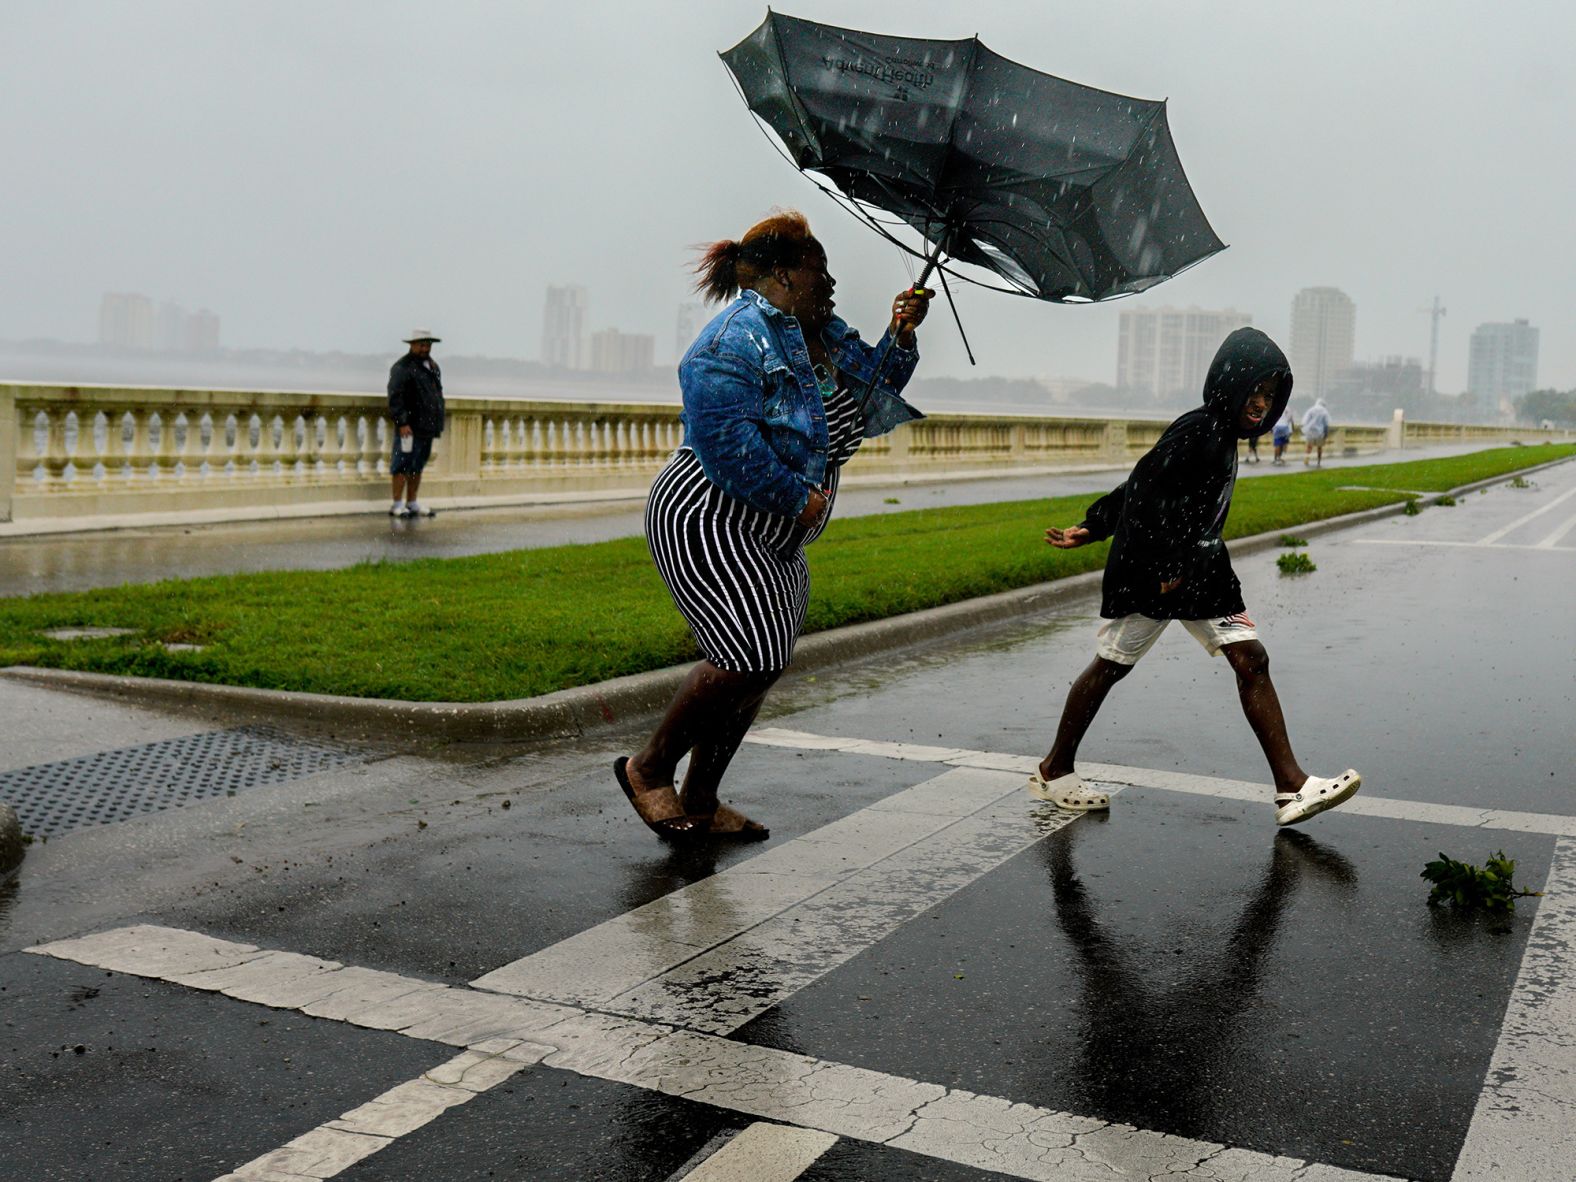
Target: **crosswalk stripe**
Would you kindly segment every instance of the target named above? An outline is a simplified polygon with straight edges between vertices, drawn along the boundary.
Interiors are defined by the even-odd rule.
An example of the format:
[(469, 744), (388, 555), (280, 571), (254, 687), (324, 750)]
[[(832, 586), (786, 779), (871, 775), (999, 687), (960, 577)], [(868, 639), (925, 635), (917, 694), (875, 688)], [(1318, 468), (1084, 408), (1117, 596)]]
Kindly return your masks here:
[[(961, 766), (683, 889), (476, 979), (475, 987), (727, 1035), (871, 946), (902, 925), (1078, 816), (1027, 801), (1017, 775)], [(963, 755), (957, 748), (935, 749), (934, 754)], [(910, 758), (913, 748), (903, 746), (897, 757)]]
[(838, 1141), (837, 1137), (815, 1130), (764, 1122), (754, 1122), (696, 1167), (680, 1177), (686, 1182), (791, 1182), (797, 1178)]
[(1576, 1151), (1576, 1051), (1569, 1034), (1576, 1026), (1576, 979), (1570, 972), (1568, 951), (1576, 942), (1576, 843), (1565, 837), (1558, 842), (1501, 1029), (1500, 1036), (1453, 1176), (1454, 1182), (1484, 1182), (1501, 1179), (1564, 1179), (1572, 1177)]
[(402, 1084), (219, 1178), (215, 1182), (305, 1182), (330, 1178), (436, 1119), (446, 1111), (505, 1081), (529, 1065), (525, 1055), (504, 1059), (502, 1050), (516, 1050), (521, 1044), (510, 1042), (491, 1046), (483, 1043), (414, 1080)]
[[(538, 1064), (642, 1088), (770, 1121), (848, 1137), (1037, 1182), (1137, 1182), (1165, 1175), (1230, 1182), (1366, 1182), (1384, 1177), (1161, 1133), (692, 1031), (501, 995), (491, 995), (409, 979), (410, 990), (398, 999), (371, 1000), (379, 984), (361, 981), (348, 989), (365, 989), (366, 1005), (344, 1004), (350, 1024), (459, 1045), (522, 1068)], [(282, 979), (317, 978), (345, 970), (335, 963), (152, 925), (135, 926), (28, 948), (28, 952), (187, 985), (212, 970), (268, 959)], [(311, 1130), (286, 1147), (302, 1151), (286, 1161), (241, 1177), (240, 1182), (329, 1178), (392, 1140), (348, 1124)], [(332, 986), (319, 979), (304, 995)]]
[[(1366, 789), (1340, 806), (1341, 813), (1427, 822), (1455, 826), (1576, 837), (1576, 816), (1440, 804), (1377, 796)], [(1180, 772), (1080, 761), (1080, 773), (1087, 782), (1096, 782), (1103, 788), (1137, 787), (1262, 803), (1268, 808), (1272, 790), (1268, 782), (1247, 782)], [(747, 736), (748, 743), (795, 748), (851, 751), (857, 749), (863, 754), (883, 754), (882, 746), (895, 749), (901, 744), (876, 744), (780, 728), (760, 728)], [(1039, 764), (1033, 756), (961, 750), (939, 761), (955, 766), (1006, 769), (1028, 773)], [(915, 758), (910, 753), (891, 758)]]

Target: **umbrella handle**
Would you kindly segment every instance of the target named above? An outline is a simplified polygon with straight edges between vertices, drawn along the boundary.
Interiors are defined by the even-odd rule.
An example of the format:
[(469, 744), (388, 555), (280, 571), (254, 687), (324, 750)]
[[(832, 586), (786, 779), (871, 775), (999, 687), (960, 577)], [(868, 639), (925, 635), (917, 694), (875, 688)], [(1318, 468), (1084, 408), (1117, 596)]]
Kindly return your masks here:
[[(934, 295), (934, 291), (929, 291), (919, 283), (915, 283), (908, 291), (909, 294), (920, 296)], [(893, 318), (895, 323), (900, 326), (904, 325), (906, 318), (900, 313), (895, 313)]]
[[(937, 245), (932, 253), (926, 258), (925, 265), (919, 277), (914, 283), (910, 289), (914, 294), (921, 295), (926, 293), (926, 282), (930, 276), (937, 268), (943, 249), (943, 245)], [(896, 317), (897, 323), (902, 324), (902, 317)]]
[[(927, 257), (924, 268), (915, 284), (915, 289), (923, 289), (926, 282), (939, 263), (939, 259), (943, 251), (943, 245), (937, 245), (932, 254)], [(943, 243), (946, 237), (943, 236)]]

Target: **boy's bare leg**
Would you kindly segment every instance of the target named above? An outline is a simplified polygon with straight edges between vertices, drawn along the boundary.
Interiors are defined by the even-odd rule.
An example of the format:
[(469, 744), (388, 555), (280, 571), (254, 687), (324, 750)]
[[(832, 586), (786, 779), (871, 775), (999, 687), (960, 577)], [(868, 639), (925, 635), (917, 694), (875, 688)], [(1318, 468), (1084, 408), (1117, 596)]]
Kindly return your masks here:
[(1047, 757), (1039, 764), (1039, 775), (1046, 781), (1072, 774), (1078, 747), (1111, 688), (1131, 670), (1132, 666), (1110, 661), (1102, 657), (1096, 657), (1074, 682), (1068, 694), (1053, 746)]
[(1270, 765), (1277, 793), (1297, 793), (1309, 778), (1293, 755), (1277, 693), (1269, 676), (1269, 657), (1263, 644), (1256, 639), (1226, 645), (1221, 649), (1235, 673), (1243, 711), (1253, 730)]

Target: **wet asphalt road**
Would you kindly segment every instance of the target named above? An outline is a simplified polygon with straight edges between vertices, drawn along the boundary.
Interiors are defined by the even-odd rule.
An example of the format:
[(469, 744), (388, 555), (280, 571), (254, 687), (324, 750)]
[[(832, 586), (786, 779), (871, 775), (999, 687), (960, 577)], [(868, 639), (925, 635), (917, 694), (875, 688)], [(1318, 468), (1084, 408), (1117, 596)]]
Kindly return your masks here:
[[(1039, 808), (1015, 790), (986, 812), (1014, 843), (893, 921), (881, 919), (905, 894), (959, 873), (960, 846), (919, 849), (884, 886), (797, 919), (783, 940), (817, 970), (778, 997), (760, 969), (706, 976), (680, 1000), (745, 1006), (725, 1041), (755, 1054), (799, 1056), (1134, 1127), (1146, 1146), (1174, 1136), (1381, 1175), (1451, 1179), (1481, 1095), (1540, 900), (1525, 900), (1508, 921), (1430, 910), (1418, 871), (1439, 849), (1474, 862), (1501, 847), (1517, 860), (1519, 881), (1541, 886), (1557, 849), (1552, 834), (1463, 827), (1421, 806), (1469, 805), (1576, 818), (1576, 599), (1576, 463), (1509, 487), (1313, 541), (1314, 575), (1280, 577), (1271, 552), (1237, 561), (1303, 764), (1327, 774), (1355, 765), (1366, 779), (1359, 799), (1419, 802), (1415, 817), (1337, 810), (1277, 839), (1264, 770), (1226, 668), (1174, 628), (1114, 692), (1080, 752), (1085, 761), (1265, 785), (1261, 801), (1136, 786), (1120, 793), (1110, 814), (1023, 836)], [(785, 850), (784, 891), (829, 849), (826, 825), (884, 816), (877, 835), (911, 824), (912, 814), (866, 811), (922, 791), (950, 766), (925, 757), (746, 744), (727, 781), (734, 801), (773, 826), (766, 846), (671, 852), (649, 838), (613, 789), (607, 765), (638, 736), (619, 734), (529, 752), (451, 751), (424, 757), (370, 750), (360, 766), (50, 841), (0, 901), (0, 1178), (212, 1179), (447, 1061), (455, 1048), (19, 951), (22, 946), (144, 921), (456, 986), (695, 884), (748, 882), (751, 865)], [(534, 1065), (336, 1175), (345, 1178), (667, 1179), (723, 1134), (785, 1111), (739, 1098), (743, 1068), (716, 1068), (717, 1088), (679, 1096), (602, 1071)], [(1093, 652), (1093, 599), (1000, 630), (784, 683), (761, 723), (806, 733), (1036, 757), (1043, 753), (1068, 683)], [(855, 1123), (800, 1178), (963, 1180), (1005, 1176), (978, 1159), (986, 1134), (962, 1122), (895, 1146), (863, 1116), (835, 1116)], [(1512, 1161), (1497, 1176), (1571, 1178), (1576, 1157), (1553, 1169)], [(633, 950), (668, 937), (650, 925), (634, 928)], [(620, 1014), (657, 1001), (607, 1003)]]

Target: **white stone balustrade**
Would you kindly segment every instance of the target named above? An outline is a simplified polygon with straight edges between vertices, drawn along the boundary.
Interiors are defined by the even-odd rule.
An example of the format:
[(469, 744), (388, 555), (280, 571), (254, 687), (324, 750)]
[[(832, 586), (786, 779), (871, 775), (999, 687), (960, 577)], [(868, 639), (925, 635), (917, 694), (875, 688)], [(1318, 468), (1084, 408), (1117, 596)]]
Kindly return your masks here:
[[(0, 520), (54, 530), (177, 517), (194, 521), (358, 511), (385, 503), (391, 436), (381, 395), (0, 384)], [(474, 505), (639, 494), (682, 439), (677, 405), (665, 404), (564, 402), (456, 397), (448, 400), (448, 424), (422, 482), (423, 500)], [(1042, 471), (1079, 466), (1120, 466), (1152, 447), (1167, 420), (938, 413), (865, 445), (848, 469), (851, 481), (997, 470)], [(1532, 429), (1401, 422), (1389, 425), (1336, 427), (1329, 445), (1335, 453), (1380, 451), (1401, 444), (1469, 439), (1538, 441), (1569, 436)]]

